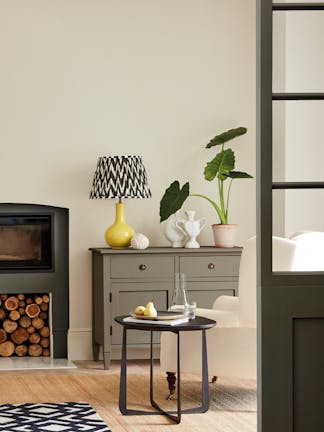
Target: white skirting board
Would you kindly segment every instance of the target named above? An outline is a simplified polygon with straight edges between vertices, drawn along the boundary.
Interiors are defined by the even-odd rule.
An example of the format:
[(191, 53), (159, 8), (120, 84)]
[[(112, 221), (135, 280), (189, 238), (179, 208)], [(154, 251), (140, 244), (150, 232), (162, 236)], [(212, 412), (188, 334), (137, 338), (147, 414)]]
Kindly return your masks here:
[(70, 361), (66, 359), (55, 359), (48, 357), (0, 357), (0, 371), (13, 370), (45, 369), (47, 370), (52, 369), (73, 368), (77, 367)]
[[(70, 360), (92, 360), (92, 329), (82, 328), (80, 329), (70, 329), (68, 335), (68, 356)], [(149, 348), (133, 347), (128, 347), (127, 351), (127, 355), (128, 359), (149, 359)], [(111, 355), (111, 360), (119, 360), (121, 357), (121, 349), (113, 349)], [(159, 348), (157, 347), (153, 349), (154, 354), (154, 358), (159, 358)], [(102, 359), (102, 347), (100, 350), (99, 359), (103, 360)]]
[[(142, 359), (149, 359), (150, 357), (150, 352), (149, 348), (129, 347), (127, 349), (127, 359), (131, 360)], [(111, 358), (113, 360), (120, 360), (121, 358), (121, 349), (112, 349)], [(159, 348), (153, 348), (153, 355), (154, 359), (158, 359), (159, 358), (160, 350)]]

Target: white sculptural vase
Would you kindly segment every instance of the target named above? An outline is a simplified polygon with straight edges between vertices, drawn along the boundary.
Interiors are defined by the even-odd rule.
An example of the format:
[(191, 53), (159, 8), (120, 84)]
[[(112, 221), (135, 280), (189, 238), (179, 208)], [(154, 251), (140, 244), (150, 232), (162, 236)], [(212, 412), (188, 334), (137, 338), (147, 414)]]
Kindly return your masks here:
[(176, 221), (176, 226), (187, 236), (187, 240), (185, 244), (185, 248), (200, 248), (200, 246), (196, 239), (196, 238), (205, 226), (207, 222), (206, 218), (202, 218), (198, 220), (194, 220), (195, 212), (191, 210), (185, 212), (187, 217), (187, 221), (182, 219)]
[(186, 234), (176, 225), (176, 222), (180, 220), (180, 210), (178, 210), (175, 214), (171, 215), (165, 225), (164, 230), (164, 234), (167, 239), (171, 244), (173, 248), (179, 248), (184, 246), (186, 238)]

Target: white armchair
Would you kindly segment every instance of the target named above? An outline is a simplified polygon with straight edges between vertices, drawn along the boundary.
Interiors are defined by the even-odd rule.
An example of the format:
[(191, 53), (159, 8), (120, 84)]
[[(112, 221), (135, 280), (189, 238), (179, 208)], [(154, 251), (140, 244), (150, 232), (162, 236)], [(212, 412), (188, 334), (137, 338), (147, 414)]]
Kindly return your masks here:
[[(256, 378), (256, 237), (249, 239), (243, 249), (240, 263), (239, 278), (239, 297), (223, 296), (218, 297), (214, 303), (212, 309), (197, 309), (197, 315), (213, 319), (218, 323), (215, 327), (207, 331), (208, 368), (210, 376), (221, 376), (247, 378)], [(201, 350), (195, 348), (201, 345), (201, 337), (200, 332), (182, 332), (180, 344), (181, 362), (181, 372), (201, 373)], [(163, 332), (161, 338), (160, 361), (162, 369), (168, 373), (168, 378), (170, 394), (174, 393), (175, 385), (175, 374), (177, 358), (176, 339), (175, 335), (169, 332)], [(273, 242), (274, 269), (278, 271), (287, 271), (292, 269), (295, 253), (296, 241), (274, 237)]]
[(294, 262), (293, 271), (324, 271), (324, 232), (314, 231), (298, 231), (290, 238), (296, 242), (296, 252)]

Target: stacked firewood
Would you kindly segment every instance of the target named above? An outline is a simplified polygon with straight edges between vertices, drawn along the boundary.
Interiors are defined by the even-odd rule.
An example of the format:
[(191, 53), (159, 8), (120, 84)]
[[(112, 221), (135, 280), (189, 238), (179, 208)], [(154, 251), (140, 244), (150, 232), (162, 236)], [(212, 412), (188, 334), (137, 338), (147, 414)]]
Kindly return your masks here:
[(49, 303), (50, 299), (47, 294), (41, 295), (30, 295), (20, 294), (14, 295), (0, 294), (0, 356), (7, 357), (14, 355), (21, 357), (28, 355), (34, 357), (43, 356), (50, 357), (50, 340), (49, 317)]

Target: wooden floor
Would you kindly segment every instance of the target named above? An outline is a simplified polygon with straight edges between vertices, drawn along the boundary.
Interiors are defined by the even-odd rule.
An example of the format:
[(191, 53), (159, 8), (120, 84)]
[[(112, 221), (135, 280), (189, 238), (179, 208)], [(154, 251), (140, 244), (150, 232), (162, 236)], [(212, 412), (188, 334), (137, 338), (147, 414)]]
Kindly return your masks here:
[[(205, 414), (199, 414), (183, 415), (181, 425), (172, 424), (166, 417), (160, 415), (140, 416), (122, 416), (118, 410), (119, 362), (115, 361), (109, 371), (103, 370), (102, 362), (76, 362), (78, 367), (74, 369), (46, 370), (0, 371), (1, 390), (0, 395), (0, 403), (53, 402), (80, 401), (88, 402), (109, 426), (113, 432), (145, 432), (156, 431), (167, 432), (171, 431), (210, 432), (256, 432), (256, 410), (247, 404), (237, 405), (238, 410), (230, 404), (227, 410), (226, 405), (212, 408)], [(128, 372), (129, 383), (128, 388), (129, 404), (138, 409), (150, 409), (148, 398), (148, 361), (129, 361)], [(157, 364), (155, 377), (156, 389), (156, 399), (170, 409), (176, 401), (166, 401), (167, 389), (165, 374), (160, 371)], [(186, 396), (184, 404), (190, 404), (199, 400), (192, 389), (196, 387), (198, 396), (200, 391), (200, 384), (199, 377), (191, 376), (182, 380)], [(255, 392), (255, 383), (247, 383), (247, 388), (241, 393), (243, 398), (247, 391), (253, 396)], [(228, 399), (232, 383), (226, 384), (230, 387), (224, 387), (224, 400)]]

